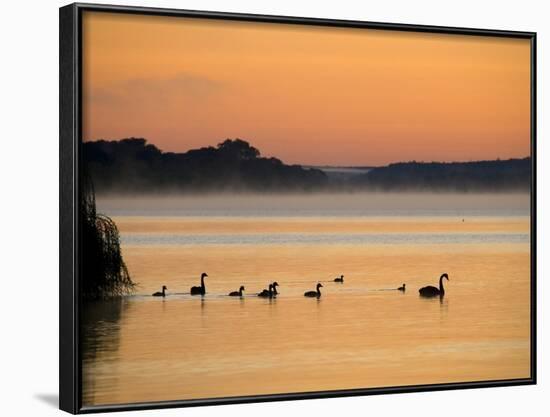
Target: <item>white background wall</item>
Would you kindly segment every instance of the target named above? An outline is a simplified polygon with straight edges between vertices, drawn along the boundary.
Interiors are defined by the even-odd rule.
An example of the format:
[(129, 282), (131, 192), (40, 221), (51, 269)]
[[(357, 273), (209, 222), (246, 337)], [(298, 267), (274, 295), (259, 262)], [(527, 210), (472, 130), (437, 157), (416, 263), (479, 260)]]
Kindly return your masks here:
[[(66, 3), (58, 0), (19, 1), (9, 0), (2, 3), (0, 32), (0, 178), (1, 184), (0, 249), (0, 414), (7, 416), (44, 416), (57, 414), (58, 354), (58, 96), (58, 7)], [(541, 415), (548, 412), (550, 388), (548, 359), (542, 347), (548, 348), (550, 331), (542, 329), (550, 308), (550, 301), (544, 280), (549, 271), (550, 227), (546, 214), (550, 209), (548, 186), (550, 178), (550, 151), (547, 139), (549, 84), (545, 78), (550, 72), (550, 15), (546, 1), (417, 0), (353, 1), (258, 0), (204, 1), (112, 0), (121, 4), (361, 20), (534, 31), (538, 32), (538, 218), (539, 385), (535, 386), (316, 400), (139, 412), (143, 416), (155, 415), (218, 416), (276, 416), (308, 413), (322, 416), (345, 415), (470, 416), (484, 415), (514, 416)]]

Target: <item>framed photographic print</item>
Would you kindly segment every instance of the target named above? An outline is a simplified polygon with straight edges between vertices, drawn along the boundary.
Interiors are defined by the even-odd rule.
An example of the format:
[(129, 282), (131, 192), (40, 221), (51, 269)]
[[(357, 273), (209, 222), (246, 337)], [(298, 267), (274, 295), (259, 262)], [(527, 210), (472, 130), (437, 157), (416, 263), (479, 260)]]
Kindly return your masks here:
[(60, 409), (76, 413), (530, 384), (536, 382), (535, 177), (536, 33), (84, 4), (73, 4), (60, 8)]

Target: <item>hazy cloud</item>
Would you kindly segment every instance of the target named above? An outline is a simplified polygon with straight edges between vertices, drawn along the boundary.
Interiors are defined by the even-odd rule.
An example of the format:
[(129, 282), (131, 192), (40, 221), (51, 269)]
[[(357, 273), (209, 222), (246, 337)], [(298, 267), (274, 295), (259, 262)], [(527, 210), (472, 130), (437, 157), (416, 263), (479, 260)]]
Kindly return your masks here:
[(179, 74), (173, 77), (164, 79), (144, 78), (137, 78), (126, 80), (111, 85), (107, 87), (99, 87), (91, 89), (89, 98), (90, 104), (101, 105), (117, 105), (128, 104), (137, 101), (151, 101), (160, 105), (187, 99), (202, 100), (214, 94), (224, 88), (224, 84), (219, 81), (200, 76), (189, 74)]

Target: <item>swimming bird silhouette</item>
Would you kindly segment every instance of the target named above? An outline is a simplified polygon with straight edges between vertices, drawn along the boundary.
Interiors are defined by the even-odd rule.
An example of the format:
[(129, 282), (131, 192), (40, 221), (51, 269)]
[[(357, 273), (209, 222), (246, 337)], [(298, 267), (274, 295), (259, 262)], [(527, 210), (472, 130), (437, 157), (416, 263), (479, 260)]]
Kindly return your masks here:
[(341, 275), (341, 276), (334, 279), (334, 282), (341, 283), (345, 282), (344, 281), (344, 275)]
[(307, 297), (315, 297), (319, 298), (321, 295), (320, 288), (324, 286), (320, 283), (318, 283), (316, 287), (316, 291), (308, 291), (304, 293), (304, 296)]
[(273, 297), (273, 284), (269, 284), (268, 290), (265, 289), (261, 292), (257, 294), (258, 297), (271, 298)]
[(406, 291), (406, 284), (404, 283), (403, 282), (402, 286), (397, 288), (398, 291), (404, 291), (402, 292)]
[(234, 291), (229, 293), (229, 296), (237, 296), (241, 297), (244, 295), (242, 294), (245, 289), (245, 287), (241, 285), (238, 291)]
[(272, 294), (273, 296), (277, 296), (279, 294), (276, 287), (280, 285), (275, 281), (275, 282), (272, 283), (272, 288), (273, 292)]
[(419, 289), (419, 295), (425, 297), (444, 296), (445, 292), (443, 284), (443, 279), (445, 279), (449, 280), (448, 274), (446, 273), (445, 273), (440, 276), (439, 283), (439, 288), (432, 286), (427, 286)]
[(195, 286), (191, 287), (190, 292), (191, 295), (205, 295), (206, 293), (206, 288), (204, 282), (204, 278), (209, 276), (205, 273), (202, 273), (201, 276), (201, 285), (199, 286)]
[(162, 291), (153, 293), (152, 296), (156, 296), (157, 297), (159, 296), (164, 297), (166, 296), (165, 292), (167, 289), (167, 288), (164, 284), (162, 287)]

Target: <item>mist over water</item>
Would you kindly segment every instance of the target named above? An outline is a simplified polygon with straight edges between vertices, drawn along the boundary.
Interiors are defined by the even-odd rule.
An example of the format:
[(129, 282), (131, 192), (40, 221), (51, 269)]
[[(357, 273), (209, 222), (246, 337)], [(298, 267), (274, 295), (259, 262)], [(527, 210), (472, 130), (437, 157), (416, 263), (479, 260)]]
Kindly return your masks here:
[(530, 205), (530, 195), (526, 193), (404, 193), (366, 193), (257, 194), (244, 193), (240, 194), (214, 194), (198, 195), (146, 196), (120, 197), (105, 195), (97, 197), (98, 211), (113, 216), (401, 216), (405, 215), (422, 216), (516, 216), (529, 215)]
[[(84, 405), (215, 397), (522, 378), (529, 377), (530, 353), (530, 194), (418, 193), (337, 193), (333, 194), (232, 194), (117, 197), (98, 195), (98, 211), (112, 217), (119, 229), (122, 253), (132, 279), (138, 283), (136, 294), (116, 301), (103, 301), (87, 306), (84, 316), (83, 393)], [(436, 284), (443, 271), (449, 274), (444, 299), (421, 299), (417, 289)], [(278, 298), (266, 300), (255, 295), (275, 280), (280, 284)], [(198, 285), (201, 272), (208, 272), (205, 297), (189, 295), (190, 287)], [(316, 282), (323, 282), (321, 299), (305, 299), (304, 291), (315, 289)], [(164, 285), (168, 288), (166, 298), (149, 296)], [(243, 285), (246, 289), (243, 298), (226, 296)], [(346, 276), (343, 285), (332, 280), (342, 274)], [(406, 292), (395, 290), (406, 282)]]

